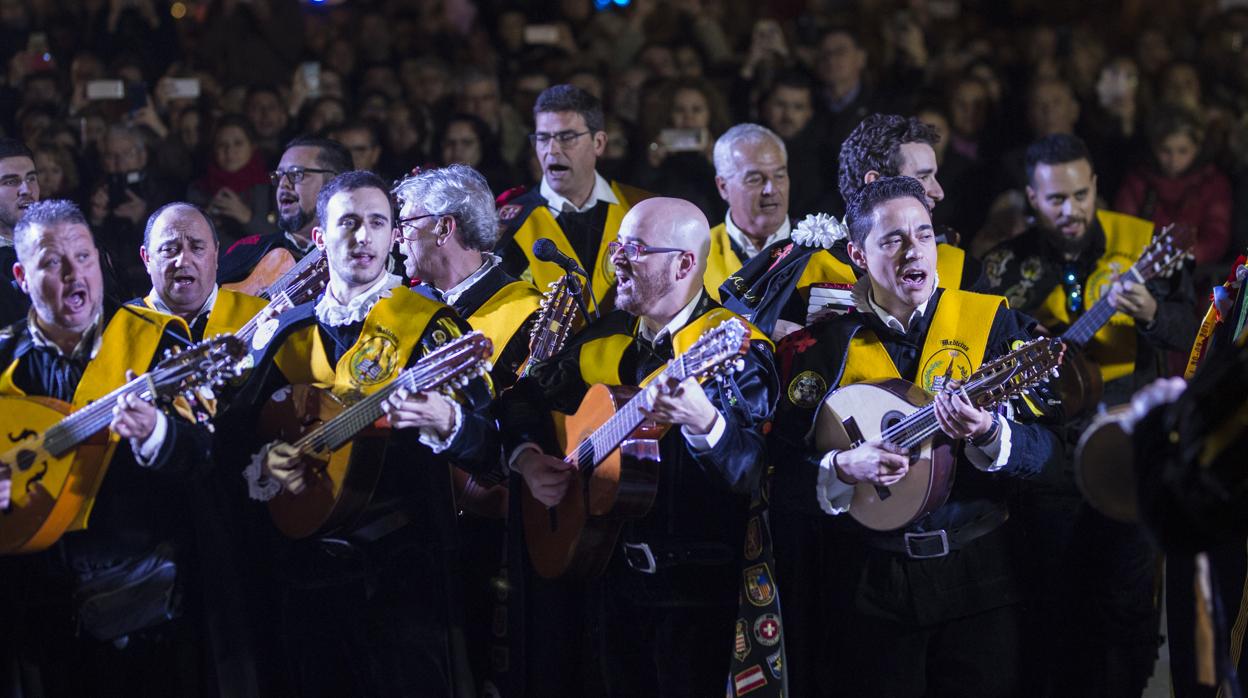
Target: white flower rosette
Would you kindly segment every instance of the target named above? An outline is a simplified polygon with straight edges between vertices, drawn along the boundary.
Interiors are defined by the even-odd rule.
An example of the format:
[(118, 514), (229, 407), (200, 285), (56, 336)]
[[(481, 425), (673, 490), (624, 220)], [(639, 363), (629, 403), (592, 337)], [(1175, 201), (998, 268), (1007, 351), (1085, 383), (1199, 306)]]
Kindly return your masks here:
[(836, 242), (848, 236), (848, 229), (842, 221), (831, 215), (824, 213), (817, 213), (806, 216), (796, 227), (791, 234), (793, 241), (803, 246), (831, 249)]

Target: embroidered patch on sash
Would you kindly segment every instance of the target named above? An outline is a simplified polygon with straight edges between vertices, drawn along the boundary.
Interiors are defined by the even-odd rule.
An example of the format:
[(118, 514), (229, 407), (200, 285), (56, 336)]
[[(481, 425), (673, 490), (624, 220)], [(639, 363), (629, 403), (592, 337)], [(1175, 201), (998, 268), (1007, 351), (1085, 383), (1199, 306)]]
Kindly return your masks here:
[(952, 364), (952, 373), (949, 374), (953, 380), (963, 381), (970, 376), (973, 371), (969, 357), (963, 349), (955, 346), (945, 345), (938, 351), (928, 358), (920, 373), (921, 388), (934, 394), (943, 390), (945, 383), (945, 377)]
[(790, 382), (787, 391), (788, 398), (796, 406), (807, 409), (815, 408), (827, 392), (827, 383), (821, 375), (813, 371), (808, 370), (800, 373)]
[(745, 557), (748, 561), (752, 561), (756, 559), (761, 555), (763, 546), (762, 538), (760, 517), (756, 515), (751, 517), (747, 525), (744, 548), (744, 553)]
[(771, 603), (775, 597), (775, 589), (768, 565), (765, 563), (748, 568), (743, 572), (747, 596), (751, 604), (758, 607), (763, 607)]
[(748, 625), (746, 619), (740, 618), (736, 621), (734, 641), (734, 657), (739, 662), (743, 662), (749, 654), (751, 650), (751, 645), (748, 638)]
[(781, 636), (781, 626), (779, 617), (775, 614), (769, 613), (765, 613), (758, 617), (753, 626), (753, 631), (754, 639), (760, 644), (764, 646), (771, 647), (779, 643)]
[(498, 214), (499, 221), (506, 221), (514, 219), (522, 210), (524, 206), (517, 204), (508, 204), (499, 209)]
[(750, 668), (734, 676), (734, 688), (737, 696), (743, 696), (766, 685), (767, 681), (761, 666), (755, 665)]
[(780, 680), (782, 675), (783, 669), (782, 650), (777, 650), (774, 654), (768, 655), (766, 659), (769, 670), (775, 679)]
[(348, 360), (351, 380), (357, 385), (362, 386), (374, 385), (388, 380), (395, 372), (398, 362), (398, 346), (391, 338), (384, 335), (375, 335), (367, 340), (351, 354)]

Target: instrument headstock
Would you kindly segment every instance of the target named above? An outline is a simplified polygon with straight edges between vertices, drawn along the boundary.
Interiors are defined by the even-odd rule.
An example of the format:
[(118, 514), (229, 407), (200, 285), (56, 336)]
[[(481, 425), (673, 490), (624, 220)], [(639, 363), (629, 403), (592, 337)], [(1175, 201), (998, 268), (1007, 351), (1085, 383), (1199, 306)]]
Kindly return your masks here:
[(679, 378), (694, 376), (700, 379), (716, 375), (724, 376), (744, 368), (744, 361), (740, 358), (748, 352), (750, 344), (750, 331), (743, 321), (735, 317), (722, 322), (712, 329), (706, 332), (674, 363), (684, 370)]
[(241, 361), (247, 354), (247, 345), (235, 335), (223, 335), (197, 343), (187, 348), (175, 347), (166, 350), (162, 360), (147, 376), (146, 384), (153, 392), (153, 402), (168, 403), (180, 398), (186, 403), (175, 405), (191, 419), (207, 424), (215, 413), (215, 396), (212, 389), (240, 375), (242, 371)]
[(291, 307), (313, 300), (322, 293), (327, 285), (329, 277), (327, 258), (319, 250), (309, 253), (310, 257), (315, 255), (307, 266), (297, 271), (282, 290), (281, 294)]
[(1145, 282), (1154, 278), (1165, 278), (1170, 276), (1183, 261), (1191, 257), (1196, 238), (1194, 229), (1186, 224), (1169, 224), (1157, 233), (1134, 266)]
[(411, 382), (422, 391), (429, 390), (445, 386), (449, 388), (464, 387), (473, 377), (487, 373), (491, 368), (490, 360), (493, 350), (493, 342), (480, 331), (472, 331), (434, 350), (421, 359), (417, 366), (409, 370), (413, 374)]
[(1014, 396), (1056, 374), (1065, 352), (1065, 343), (1059, 338), (1041, 337), (1025, 343), (1010, 353), (984, 364), (968, 379), (966, 387), (976, 405), (982, 408), (994, 405)]

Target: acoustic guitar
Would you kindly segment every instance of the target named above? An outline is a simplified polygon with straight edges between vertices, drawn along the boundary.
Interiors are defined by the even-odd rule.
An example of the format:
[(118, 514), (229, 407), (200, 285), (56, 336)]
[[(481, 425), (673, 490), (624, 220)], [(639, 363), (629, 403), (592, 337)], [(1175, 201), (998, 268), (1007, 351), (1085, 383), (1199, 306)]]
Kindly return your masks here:
[[(898, 530), (941, 506), (946, 501), (954, 483), (957, 450), (961, 444), (945, 437), (937, 422), (932, 395), (912, 383), (898, 378), (875, 383), (858, 383), (839, 388), (823, 399), (816, 418), (815, 445), (820, 451), (849, 450), (869, 440), (889, 441), (910, 453), (909, 472), (895, 485), (884, 487), (865, 482), (856, 484), (849, 513), (868, 529), (879, 531)], [(1065, 348), (1061, 339), (1041, 338), (1030, 341), (1010, 353), (983, 365), (966, 380), (963, 389), (973, 405), (986, 410), (1034, 385), (1058, 369)]]
[(56, 542), (81, 515), (83, 506), (93, 498), (105, 476), (112, 447), (107, 432), (118, 397), (126, 394), (167, 409), (176, 397), (183, 399), (195, 410), (198, 421), (208, 421), (204, 410), (196, 408), (199, 389), (219, 385), (238, 375), (240, 361), (247, 352), (244, 343), (231, 335), (203, 341), (187, 349), (171, 348), (156, 367), (77, 411), (61, 400), (39, 397), (0, 397), (0, 436), (7, 447), (0, 460), (12, 477), (12, 497), (7, 509), (0, 510), (0, 554), (29, 553), (44, 550)]
[[(574, 415), (555, 416), (559, 443), (566, 455), (563, 461), (575, 467), (579, 477), (556, 508), (549, 509), (535, 499), (526, 485), (521, 497), (527, 547), (536, 572), (547, 579), (568, 574), (581, 577), (601, 575), (612, 555), (624, 520), (643, 517), (651, 508), (658, 489), (660, 457), (658, 441), (668, 429), (644, 418), (639, 387), (598, 385), (591, 386)], [(701, 380), (740, 369), (740, 359), (749, 349), (749, 330), (740, 320), (728, 319), (702, 335), (685, 353), (675, 358), (652, 380), (667, 383), (693, 376)]]
[[(551, 283), (540, 304), (539, 313), (530, 333), (530, 353), (518, 371), (518, 375), (525, 376), (534, 364), (548, 359), (562, 349), (570, 335), (582, 324), (577, 309), (577, 303), (573, 290), (573, 284), (579, 289), (580, 281), (566, 274)], [(497, 482), (484, 481), (458, 468), (452, 467), (452, 479), (456, 507), (487, 518), (506, 519), (508, 510), (508, 491), (506, 486)]]
[(261, 293), (260, 297), (268, 299), (269, 303), (234, 334), (255, 351), (261, 351), (269, 342), (278, 324), (277, 316), (293, 307), (316, 298), (326, 287), (329, 277), (327, 261), (318, 249), (307, 256)]
[[(1064, 411), (1069, 419), (1095, 408), (1100, 399), (1103, 389), (1101, 372), (1098, 366), (1085, 355), (1083, 349), (1116, 312), (1109, 300), (1109, 294), (1105, 293), (1098, 301), (1060, 335), (1067, 346), (1067, 354), (1059, 373), (1059, 388), (1063, 398)], [(1155, 278), (1168, 277), (1188, 255), (1195, 242), (1195, 237), (1190, 227), (1171, 224), (1160, 230), (1135, 263), (1120, 278), (1143, 284)]]
[(277, 392), (261, 412), (260, 433), (270, 439), (280, 439), (291, 444), (310, 469), (305, 490), (296, 495), (284, 490), (269, 502), (270, 515), (277, 528), (286, 536), (297, 539), (332, 532), (349, 524), (368, 506), (380, 476), (389, 429), (383, 419), (382, 403), (397, 389), (423, 393), (447, 386), (461, 386), (474, 376), (487, 372), (493, 344), (480, 331), (474, 331), (436, 349), (381, 389), (349, 405), (326, 389), (308, 385), (289, 386)]
[(287, 274), (297, 264), (294, 255), (284, 247), (277, 247), (264, 254), (254, 267), (247, 277), (237, 282), (222, 284), (223, 288), (255, 296), (263, 297), (266, 290), (278, 284), (283, 276)]

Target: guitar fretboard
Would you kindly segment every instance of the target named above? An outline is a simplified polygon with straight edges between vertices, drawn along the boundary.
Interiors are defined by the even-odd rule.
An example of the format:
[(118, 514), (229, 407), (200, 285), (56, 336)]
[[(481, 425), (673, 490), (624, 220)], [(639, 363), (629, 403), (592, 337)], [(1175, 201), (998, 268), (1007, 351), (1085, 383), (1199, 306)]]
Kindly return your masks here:
[(453, 345), (447, 345), (440, 353), (432, 354), (403, 372), (392, 382), (376, 392), (363, 398), (344, 410), (328, 422), (311, 431), (293, 445), (300, 454), (307, 455), (335, 450), (383, 416), (382, 403), (399, 388), (414, 392), (424, 392), (435, 389), (482, 362), (475, 342), (463, 341)]
[(284, 293), (293, 280), (310, 267), (319, 262), (324, 254), (318, 249), (313, 249), (299, 261), (267, 288), (257, 295), (266, 300), (270, 300), (275, 295)]
[[(619, 446), (646, 418), (641, 410), (644, 389), (632, 398), (588, 437), (578, 445), (574, 451), (565, 458), (565, 462), (573, 464), (583, 471), (594, 467)], [(688, 375), (685, 356), (675, 358), (655, 381), (682, 380)]]
[[(1109, 296), (1107, 292), (1098, 302), (1074, 323), (1061, 335), (1062, 339), (1082, 346), (1086, 345), (1101, 327), (1105, 325), (1116, 311), (1109, 301)], [(1128, 277), (1137, 283), (1144, 283), (1144, 279), (1134, 265), (1123, 276)]]
[(68, 416), (48, 429), (44, 437), (44, 447), (54, 456), (59, 457), (72, 450), (111, 423), (112, 419), (112, 411), (119, 397), (128, 393), (150, 403), (153, 398), (146, 376), (140, 376)]

